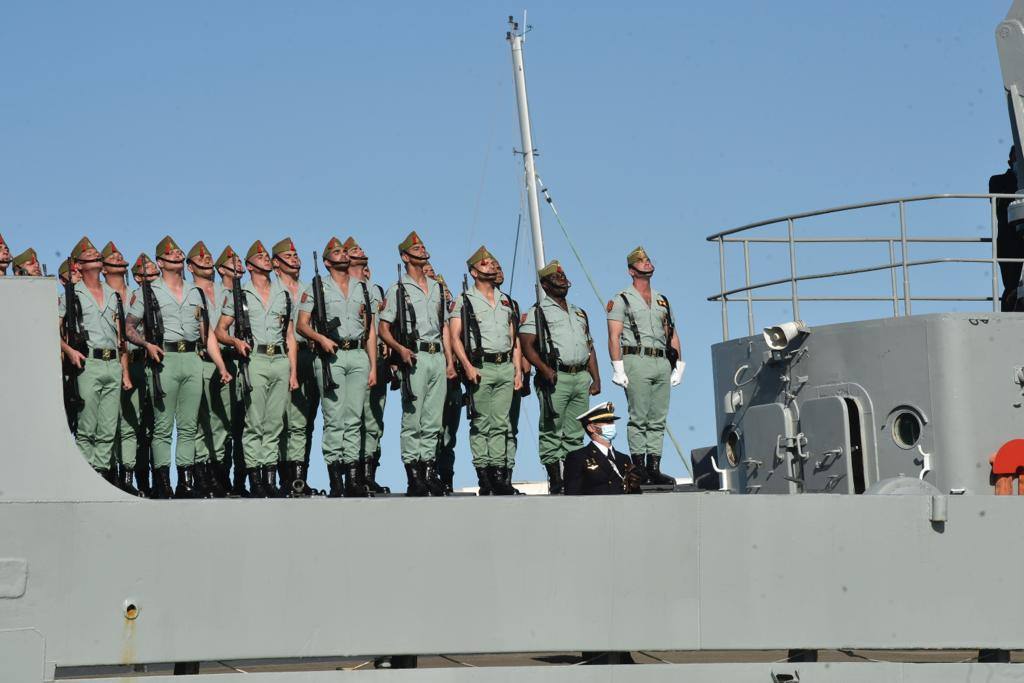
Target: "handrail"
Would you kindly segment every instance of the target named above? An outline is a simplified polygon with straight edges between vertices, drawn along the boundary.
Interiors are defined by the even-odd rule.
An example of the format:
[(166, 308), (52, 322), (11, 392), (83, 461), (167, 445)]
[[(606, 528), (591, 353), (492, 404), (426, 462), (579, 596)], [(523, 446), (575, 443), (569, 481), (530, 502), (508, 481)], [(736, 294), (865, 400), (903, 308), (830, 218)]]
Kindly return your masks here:
[[(793, 319), (800, 319), (800, 301), (845, 301), (866, 302), (891, 301), (894, 316), (911, 315), (913, 301), (992, 302), (993, 310), (999, 311), (999, 265), (1006, 263), (1024, 263), (1024, 258), (1003, 258), (997, 253), (998, 221), (997, 201), (1020, 199), (1022, 195), (997, 193), (983, 194), (928, 194), (850, 204), (812, 211), (792, 214), (755, 222), (713, 234), (706, 240), (718, 243), (720, 265), (719, 292), (708, 297), (708, 301), (721, 303), (723, 338), (729, 340), (729, 303), (746, 303), (749, 334), (754, 335), (754, 303), (771, 301), (791, 301)], [(982, 237), (963, 237), (911, 236), (908, 231), (906, 207), (909, 203), (948, 199), (985, 200), (990, 206), (990, 235)], [(988, 264), (991, 268), (991, 294), (984, 296), (971, 295), (949, 296), (912, 296), (910, 272), (920, 266), (950, 263)], [(836, 237), (796, 236), (796, 222), (806, 218), (890, 205), (898, 206), (898, 229), (890, 236)], [(888, 262), (876, 265), (800, 275), (797, 266), (797, 244), (888, 244)], [(800, 296), (798, 284), (805, 282), (882, 271), (891, 271), (891, 290), (887, 296), (846, 294), (841, 292), (839, 296)], [(788, 276), (751, 283), (751, 245), (772, 244), (788, 246)], [(991, 256), (983, 258), (957, 256), (910, 260), (909, 245), (922, 244), (991, 244)], [(726, 244), (742, 244), (744, 286), (727, 288), (726, 263)], [(784, 237), (772, 236), (736, 235), (767, 226), (784, 226), (787, 232)], [(754, 296), (752, 292), (789, 283), (790, 297), (772, 296)], [(901, 270), (902, 278), (897, 277), (897, 270)]]
[(987, 194), (941, 194), (919, 195), (839, 206), (802, 213), (796, 213), (751, 223), (710, 235), (705, 240), (711, 242), (716, 241), (723, 237), (755, 228), (778, 223), (851, 210), (896, 204), (903, 202), (915, 202), (939, 199), (1020, 199), (1021, 195), (1013, 194), (985, 193)]

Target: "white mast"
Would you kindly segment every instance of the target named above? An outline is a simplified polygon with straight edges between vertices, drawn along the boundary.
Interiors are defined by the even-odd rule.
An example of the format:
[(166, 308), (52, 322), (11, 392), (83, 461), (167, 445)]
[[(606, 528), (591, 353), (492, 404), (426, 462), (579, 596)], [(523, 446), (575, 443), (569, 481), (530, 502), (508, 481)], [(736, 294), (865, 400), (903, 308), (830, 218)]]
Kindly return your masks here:
[[(534, 154), (526, 88), (523, 55), (524, 33), (519, 32), (519, 24), (509, 15), (509, 30), (506, 37), (511, 47), (512, 60), (521, 135), (522, 154), (524, 160), (525, 174), (532, 239), (533, 252), (537, 271), (546, 265), (538, 197)], [(537, 280), (538, 298), (544, 296)]]

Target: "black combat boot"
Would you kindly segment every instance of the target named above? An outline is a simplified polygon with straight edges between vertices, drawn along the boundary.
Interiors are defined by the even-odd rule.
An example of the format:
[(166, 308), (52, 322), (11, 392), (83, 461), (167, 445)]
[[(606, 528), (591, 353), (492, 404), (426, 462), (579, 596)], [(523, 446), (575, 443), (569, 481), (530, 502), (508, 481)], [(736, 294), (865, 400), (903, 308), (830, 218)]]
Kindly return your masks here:
[(492, 495), (514, 495), (515, 491), (506, 481), (507, 473), (507, 468), (501, 468), (492, 465), (487, 467), (488, 472), (492, 487)]
[(429, 491), (419, 467), (420, 462), (405, 463), (408, 484), (406, 496), (411, 497), (420, 497), (427, 496)]
[(212, 494), (207, 485), (205, 470), (205, 465), (202, 463), (197, 463), (191, 466), (193, 497), (201, 499), (211, 497)]
[(379, 461), (379, 454), (366, 457), (363, 462), (365, 479), (367, 487), (371, 495), (385, 495), (390, 493), (390, 489), (377, 483), (375, 476)]
[(269, 465), (260, 468), (264, 490), (267, 498), (276, 498), (281, 495), (276, 482), (277, 467), (274, 465)]
[(558, 495), (563, 493), (563, 483), (561, 471), (561, 462), (547, 463), (545, 466), (547, 472), (549, 485), (549, 494), (554, 495)]
[(118, 467), (118, 487), (125, 492), (135, 496), (141, 496), (141, 492), (133, 486), (133, 470), (123, 467)]
[(141, 495), (148, 498), (153, 497), (153, 489), (150, 482), (150, 471), (148, 466), (137, 464), (134, 472), (136, 481), (138, 485), (138, 489)]
[(177, 466), (177, 485), (174, 491), (174, 499), (180, 499), (193, 498), (195, 493), (194, 489), (193, 472), (192, 466)]
[(636, 471), (640, 477), (640, 484), (643, 485), (649, 483), (649, 477), (646, 462), (646, 455), (642, 453), (638, 454), (631, 454), (631, 458)]
[(202, 485), (208, 497), (219, 498), (227, 497), (227, 490), (223, 487), (221, 482), (216, 475), (216, 464), (212, 463), (202, 463), (196, 467), (202, 481)]
[(250, 468), (248, 471), (249, 487), (248, 497), (257, 498), (266, 498), (267, 494), (262, 479), (261, 468)]
[(478, 496), (492, 495), (492, 486), (489, 472), (486, 467), (475, 467), (478, 478), (478, 483), (479, 487), (478, 492)]
[(363, 483), (362, 469), (358, 462), (344, 463), (345, 477), (344, 497), (367, 497), (368, 493), (364, 482)]
[(510, 488), (514, 495), (525, 495), (523, 492), (517, 489), (513, 485), (512, 480), (513, 472), (513, 468), (499, 468), (500, 472), (504, 474), (504, 480), (508, 487)]
[(279, 487), (279, 497), (290, 497), (291, 489), (291, 485), (294, 480), (294, 462), (283, 460), (278, 462), (276, 470), (277, 472)]
[(425, 483), (431, 496), (446, 496), (448, 493), (444, 484), (438, 476), (437, 464), (435, 460), (419, 463), (425, 468), (423, 471)]
[(343, 465), (342, 463), (337, 462), (328, 464), (327, 467), (329, 477), (330, 487), (328, 497), (335, 498), (342, 497), (344, 488)]
[(153, 471), (153, 497), (157, 499), (169, 500), (174, 498), (174, 493), (171, 486), (169, 470), (168, 466), (155, 468)]
[(232, 496), (243, 497), (247, 497), (246, 483), (247, 479), (252, 479), (248, 477), (248, 470), (244, 464), (244, 461), (234, 457), (233, 466), (233, 478), (230, 492)]
[(657, 455), (649, 454), (647, 465), (648, 484), (675, 486), (676, 480), (672, 477), (661, 473), (660, 466), (661, 456)]
[(312, 492), (307, 485), (306, 481), (307, 473), (307, 465), (303, 462), (297, 462), (293, 464), (293, 471), (289, 486), (289, 497), (303, 497), (310, 496)]

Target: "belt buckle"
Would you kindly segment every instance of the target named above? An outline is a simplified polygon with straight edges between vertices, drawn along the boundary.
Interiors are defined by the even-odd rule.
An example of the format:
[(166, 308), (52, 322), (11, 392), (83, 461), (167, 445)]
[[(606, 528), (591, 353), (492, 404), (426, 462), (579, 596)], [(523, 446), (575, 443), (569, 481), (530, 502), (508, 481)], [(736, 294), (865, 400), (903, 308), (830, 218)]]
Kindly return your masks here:
[(344, 339), (340, 347), (344, 350), (350, 350), (352, 347), (352, 341), (348, 339)]
[(187, 345), (185, 341), (181, 340), (177, 342), (177, 351), (180, 352), (185, 352), (186, 350)]
[(109, 349), (102, 349), (102, 360), (111, 360), (113, 357), (113, 351)]
[(435, 343), (430, 343), (429, 346), (430, 346), (429, 351), (431, 353), (437, 353), (439, 350), (439, 345)]
[(273, 356), (277, 354), (277, 344), (268, 344), (266, 347), (266, 355)]

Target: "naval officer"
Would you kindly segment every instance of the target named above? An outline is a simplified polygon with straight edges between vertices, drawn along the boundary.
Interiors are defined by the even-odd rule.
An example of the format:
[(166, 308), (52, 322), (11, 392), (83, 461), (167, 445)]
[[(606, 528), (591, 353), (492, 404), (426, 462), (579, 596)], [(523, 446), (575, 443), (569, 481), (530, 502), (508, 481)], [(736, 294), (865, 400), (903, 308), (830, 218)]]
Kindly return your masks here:
[(619, 419), (614, 413), (614, 405), (610, 402), (605, 402), (597, 405), (576, 417), (583, 427), (590, 440), (589, 444), (568, 454), (565, 461), (565, 494), (570, 495), (590, 495), (640, 493), (640, 471), (631, 462), (628, 456), (614, 449), (612, 443), (618, 434), (615, 422)]

